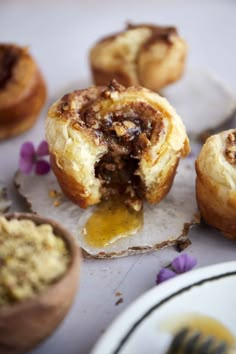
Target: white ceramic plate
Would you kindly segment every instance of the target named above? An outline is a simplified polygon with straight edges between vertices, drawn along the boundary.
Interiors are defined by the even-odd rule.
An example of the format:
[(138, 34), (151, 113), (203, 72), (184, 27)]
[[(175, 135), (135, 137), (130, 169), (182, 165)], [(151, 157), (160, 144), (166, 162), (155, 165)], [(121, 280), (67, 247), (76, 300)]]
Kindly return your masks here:
[(159, 354), (164, 353), (165, 334), (160, 328), (166, 320), (171, 317), (174, 319), (182, 314), (191, 313), (203, 314), (214, 318), (219, 321), (224, 325), (236, 336), (236, 314), (235, 310), (236, 302), (236, 262), (228, 262), (195, 270), (179, 276), (153, 288), (133, 303), (110, 327), (101, 338), (93, 350), (91, 354), (139, 354), (143, 353), (154, 354)]

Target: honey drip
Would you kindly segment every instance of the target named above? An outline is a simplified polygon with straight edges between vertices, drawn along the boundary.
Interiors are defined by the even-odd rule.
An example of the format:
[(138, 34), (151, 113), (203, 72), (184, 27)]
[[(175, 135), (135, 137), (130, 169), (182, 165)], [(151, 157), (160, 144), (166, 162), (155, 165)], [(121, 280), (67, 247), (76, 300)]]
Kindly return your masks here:
[(182, 328), (186, 327), (194, 331), (199, 331), (207, 336), (215, 336), (218, 340), (222, 340), (226, 342), (230, 347), (235, 343), (235, 339), (232, 333), (219, 321), (211, 317), (205, 315), (195, 314), (190, 314), (188, 315), (183, 315), (171, 321), (169, 320), (162, 325), (162, 329), (171, 333), (175, 334)]
[(113, 243), (118, 239), (130, 236), (134, 234), (142, 227), (143, 223), (143, 210), (137, 212), (129, 209), (124, 203), (123, 200), (110, 200), (103, 202), (96, 208), (94, 212), (87, 221), (84, 227), (85, 240), (87, 244), (91, 246), (96, 248), (105, 247)]

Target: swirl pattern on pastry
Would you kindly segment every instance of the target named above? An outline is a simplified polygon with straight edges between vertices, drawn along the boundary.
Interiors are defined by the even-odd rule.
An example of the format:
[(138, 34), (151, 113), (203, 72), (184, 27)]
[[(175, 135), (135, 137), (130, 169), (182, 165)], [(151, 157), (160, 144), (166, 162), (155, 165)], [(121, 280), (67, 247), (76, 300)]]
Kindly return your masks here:
[(116, 79), (125, 86), (140, 85), (156, 91), (177, 80), (182, 76), (184, 70), (187, 52), (187, 45), (183, 38), (179, 36), (175, 27), (164, 27), (145, 24), (139, 25), (128, 25), (127, 29), (122, 32), (116, 34), (105, 38), (96, 43), (90, 50), (90, 63), (94, 81), (96, 85), (107, 85), (110, 80)]
[(196, 170), (197, 174), (196, 185), (196, 194), (199, 208), (202, 216), (206, 223), (215, 227), (222, 231), (224, 235), (230, 238), (236, 238), (236, 129), (231, 129), (212, 136), (206, 141), (196, 161)]
[(0, 139), (6, 138), (20, 134), (29, 129), (30, 129), (35, 122), (46, 98), (46, 88), (45, 83), (36, 63), (29, 53), (27, 48), (25, 48), (10, 44), (0, 44)]
[(135, 210), (139, 210), (144, 199), (151, 203), (157, 203), (167, 194), (172, 184), (179, 158), (187, 155), (189, 151), (189, 142), (181, 119), (170, 105), (166, 99), (146, 89), (139, 87), (124, 87), (113, 80), (108, 87), (92, 87), (88, 89), (76, 91), (66, 95), (50, 108), (46, 122), (46, 136), (49, 146), (53, 170), (63, 191), (70, 199), (84, 208), (117, 194), (124, 195), (127, 203)]

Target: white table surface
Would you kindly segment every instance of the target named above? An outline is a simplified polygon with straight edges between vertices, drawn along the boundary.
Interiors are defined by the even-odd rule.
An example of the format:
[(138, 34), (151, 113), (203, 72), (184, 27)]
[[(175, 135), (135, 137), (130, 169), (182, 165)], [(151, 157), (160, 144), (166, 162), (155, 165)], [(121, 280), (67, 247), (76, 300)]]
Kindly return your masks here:
[[(17, 168), (19, 148), (24, 141), (31, 140), (37, 143), (43, 139), (44, 133), (43, 124), (48, 106), (63, 94), (73, 89), (89, 86), (91, 82), (87, 58), (88, 48), (101, 36), (121, 29), (125, 21), (147, 22), (176, 25), (187, 40), (190, 48), (189, 63), (211, 69), (229, 84), (232, 90), (236, 92), (236, 0), (214, 1), (198, 0), (194, 1), (186, 0), (147, 0), (143, 1), (133, 0), (96, 0), (79, 1), (67, 0), (62, 1), (56, 0), (0, 0), (0, 31), (1, 41), (15, 42), (24, 45), (30, 45), (31, 51), (36, 57), (45, 76), (49, 91), (48, 101), (36, 126), (29, 132), (17, 138), (0, 143), (0, 178), (9, 188), (10, 194), (14, 201), (14, 210), (23, 210), (24, 206), (12, 184), (12, 178)], [(30, 354), (88, 354), (98, 338), (116, 316), (140, 295), (155, 285), (156, 274), (160, 268), (170, 262), (177, 254), (173, 247), (153, 253), (112, 260), (85, 260), (82, 266), (80, 284), (74, 305), (63, 323), (53, 335)], [(236, 243), (223, 238), (219, 232), (206, 227), (198, 227), (190, 232), (192, 243), (187, 252), (197, 257), (199, 267), (207, 265), (235, 259)], [(124, 302), (116, 307), (117, 298), (115, 294), (121, 291)]]

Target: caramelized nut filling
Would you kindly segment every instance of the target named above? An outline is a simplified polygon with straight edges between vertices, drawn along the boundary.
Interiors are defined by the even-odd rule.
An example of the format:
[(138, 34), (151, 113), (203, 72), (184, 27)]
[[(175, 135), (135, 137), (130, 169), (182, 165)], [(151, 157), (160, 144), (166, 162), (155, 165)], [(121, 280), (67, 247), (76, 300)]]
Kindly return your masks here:
[[(127, 195), (126, 202), (134, 209), (139, 211), (142, 206), (141, 200), (144, 190), (141, 180), (137, 173), (140, 158), (145, 152), (150, 145), (156, 144), (164, 130), (162, 114), (146, 102), (140, 101), (119, 104), (119, 99), (115, 105), (113, 98), (120, 94), (125, 88), (114, 80), (110, 84), (107, 89), (100, 87), (94, 87), (89, 90), (80, 91), (76, 103), (72, 99), (70, 95), (65, 95), (62, 100), (62, 103), (59, 109), (61, 114), (68, 119), (73, 115), (75, 121), (75, 125), (87, 130), (88, 134), (92, 135), (95, 139), (97, 145), (107, 145), (108, 152), (95, 164), (95, 175), (102, 183), (102, 191), (103, 199), (107, 199), (117, 194), (123, 195)], [(99, 104), (103, 99), (107, 101), (111, 100), (112, 109), (107, 108), (103, 111), (100, 107)]]
[[(140, 178), (137, 174), (140, 156), (152, 142), (157, 140), (163, 124), (160, 119), (158, 122), (152, 118), (158, 113), (154, 112), (147, 114), (151, 107), (140, 104), (137, 104), (137, 107), (132, 107), (133, 105), (122, 107), (122, 110), (111, 113), (107, 115), (101, 120), (95, 120), (92, 124), (101, 142), (107, 144), (108, 151), (95, 166), (95, 174), (102, 182), (104, 199), (106, 199), (113, 195), (118, 193), (127, 196), (126, 203), (135, 210), (140, 210), (142, 204), (140, 201), (143, 197), (144, 188)], [(87, 127), (91, 126), (85, 116), (85, 118)], [(153, 135), (154, 131), (158, 134)]]
[(157, 41), (161, 41), (171, 45), (173, 36), (177, 36), (178, 35), (177, 30), (175, 27), (171, 26), (157, 26), (148, 24), (134, 25), (130, 23), (127, 26), (127, 30), (130, 30), (138, 28), (149, 28), (151, 31), (151, 35), (149, 39), (145, 44), (145, 48)]
[(4, 89), (7, 83), (11, 78), (13, 74), (13, 70), (19, 58), (20, 51), (18, 48), (11, 46), (4, 45), (0, 45), (0, 89)]
[(226, 143), (225, 156), (228, 162), (231, 164), (236, 166), (236, 130), (232, 131), (234, 132), (229, 133), (228, 138), (227, 136)]

